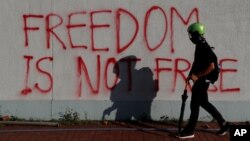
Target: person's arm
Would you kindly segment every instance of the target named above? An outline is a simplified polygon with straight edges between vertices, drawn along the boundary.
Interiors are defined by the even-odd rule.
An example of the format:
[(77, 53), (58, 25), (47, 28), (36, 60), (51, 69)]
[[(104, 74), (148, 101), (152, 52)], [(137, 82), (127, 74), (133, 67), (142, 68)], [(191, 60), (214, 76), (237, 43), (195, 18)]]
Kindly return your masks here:
[(190, 78), (194, 81), (192, 82), (194, 82), (200, 78), (206, 76), (207, 75), (215, 69), (215, 64), (214, 63), (210, 63), (207, 68), (203, 71), (197, 74), (191, 74)]
[(194, 68), (194, 64), (193, 64), (189, 73), (188, 77), (190, 77), (193, 73)]
[(198, 78), (199, 78), (203, 77), (207, 75), (215, 69), (215, 64), (214, 63), (210, 63), (207, 68), (208, 69), (206, 69), (198, 74)]
[(190, 70), (187, 78), (186, 81), (189, 81), (190, 80), (195, 68), (195, 62), (193, 62), (193, 63)]

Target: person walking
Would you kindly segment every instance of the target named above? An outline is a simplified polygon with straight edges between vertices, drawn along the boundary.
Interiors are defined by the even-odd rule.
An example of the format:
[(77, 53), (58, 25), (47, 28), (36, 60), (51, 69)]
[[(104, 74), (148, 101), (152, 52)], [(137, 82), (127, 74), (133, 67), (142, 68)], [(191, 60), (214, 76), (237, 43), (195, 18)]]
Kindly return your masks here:
[(229, 127), (229, 123), (225, 121), (225, 120), (217, 109), (209, 102), (208, 97), (208, 90), (210, 83), (214, 83), (218, 78), (219, 71), (219, 67), (217, 61), (217, 57), (209, 45), (204, 37), (205, 29), (203, 24), (197, 22), (190, 25), (188, 28), (189, 39), (195, 44), (195, 48), (194, 61), (186, 82), (187, 84), (191, 80), (193, 81), (191, 101), (190, 107), (191, 111), (190, 117), (188, 123), (185, 127), (180, 133), (177, 137), (181, 139), (194, 138), (194, 132), (195, 128), (199, 115), (199, 109), (200, 107), (204, 108), (207, 112), (211, 114), (213, 118), (217, 120), (220, 127), (220, 130), (216, 133), (219, 135), (225, 135)]

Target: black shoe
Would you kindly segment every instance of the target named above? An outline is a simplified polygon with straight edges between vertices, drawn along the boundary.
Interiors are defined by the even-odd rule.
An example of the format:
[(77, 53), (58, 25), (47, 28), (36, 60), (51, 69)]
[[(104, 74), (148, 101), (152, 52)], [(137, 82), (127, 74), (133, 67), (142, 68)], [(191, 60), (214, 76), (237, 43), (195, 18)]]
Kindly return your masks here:
[(194, 138), (194, 133), (192, 132), (188, 132), (184, 131), (182, 132), (176, 136), (177, 138), (182, 139)]
[(222, 136), (226, 135), (229, 129), (229, 124), (227, 121), (220, 129), (217, 133), (217, 135)]

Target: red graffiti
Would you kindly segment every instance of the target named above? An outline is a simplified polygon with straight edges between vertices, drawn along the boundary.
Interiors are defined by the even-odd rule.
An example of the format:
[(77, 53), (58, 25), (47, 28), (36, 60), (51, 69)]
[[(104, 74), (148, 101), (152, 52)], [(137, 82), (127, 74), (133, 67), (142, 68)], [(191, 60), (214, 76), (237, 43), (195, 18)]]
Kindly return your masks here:
[[(167, 13), (162, 7), (158, 6), (153, 6), (147, 10), (144, 17), (144, 23), (140, 28), (139, 19), (134, 13), (122, 8), (119, 8), (115, 11), (110, 10), (108, 9), (102, 10), (82, 11), (70, 13), (68, 15), (67, 21), (60, 15), (55, 13), (51, 13), (46, 15), (37, 14), (27, 15), (23, 15), (25, 40), (25, 47), (29, 47), (29, 42), (33, 42), (29, 37), (30, 31), (37, 32), (42, 29), (38, 26), (30, 26), (27, 21), (38, 20), (44, 20), (45, 25), (46, 39), (46, 45), (49, 50), (51, 47), (51, 41), (54, 37), (61, 46), (63, 50), (66, 50), (68, 45), (73, 49), (80, 48), (92, 51), (93, 52), (109, 52), (111, 48), (116, 49), (116, 53), (119, 54), (125, 51), (132, 46), (131, 46), (137, 38), (140, 30), (142, 29), (143, 36), (145, 44), (145, 48), (152, 52), (162, 47), (166, 47), (162, 43), (166, 40), (168, 29), (168, 25), (170, 22), (170, 39), (169, 40), (172, 54), (174, 51), (174, 21), (175, 21), (174, 17), (175, 13), (177, 16), (186, 27), (191, 22), (191, 18), (195, 15), (195, 20), (198, 21), (199, 20), (198, 13), (199, 13), (198, 8), (192, 9), (186, 21), (175, 7), (171, 7), (169, 12), (170, 14), (170, 21), (169, 23), (167, 17)], [(158, 18), (162, 18), (165, 23), (162, 37), (160, 37), (160, 41), (155, 45), (150, 45), (150, 41), (148, 35), (150, 17), (153, 12), (158, 12), (163, 15)], [(101, 38), (95, 39), (95, 32), (101, 29), (105, 31), (111, 30), (115, 31), (115, 39), (114, 39), (116, 46), (114, 47), (96, 47), (96, 41)], [(86, 44), (78, 45), (74, 44), (74, 40), (71, 32), (74, 28), (74, 30), (81, 30), (84, 28), (88, 28), (91, 33), (81, 32), (85, 34), (89, 34), (88, 38), (91, 42), (89, 46)], [(126, 43), (121, 44), (122, 34), (126, 34), (121, 30), (121, 26), (123, 18), (125, 18), (133, 23), (132, 25), (128, 25), (129, 27), (134, 26), (135, 28), (133, 33), (129, 39)], [(109, 15), (114, 17), (114, 21), (115, 25), (111, 26), (109, 23), (105, 23), (99, 24), (95, 23), (95, 18), (104, 15)], [(83, 18), (85, 16), (88, 20), (83, 23), (74, 23), (73, 17)], [(63, 39), (56, 31), (58, 29), (65, 30), (64, 34), (67, 40)], [(64, 25), (65, 21), (67, 26)], [(51, 22), (55, 20), (57, 22)], [(103, 38), (109, 38), (108, 36)], [(66, 44), (69, 43), (69, 45)]]
[(96, 83), (96, 87), (95, 89), (92, 83), (91, 84), (91, 79), (88, 72), (89, 72), (87, 68), (88, 68), (85, 63), (81, 57), (77, 57), (77, 75), (78, 79), (77, 83), (78, 81), (77, 94), (79, 96), (81, 96), (82, 92), (82, 74), (83, 76), (82, 71), (84, 72), (87, 83), (93, 94), (97, 94), (99, 93), (100, 83), (100, 70), (101, 68), (100, 57), (98, 54), (97, 59), (97, 67), (93, 69), (96, 70), (97, 79)]
[(82, 28), (86, 27), (86, 24), (84, 23), (78, 23), (72, 24), (72, 17), (81, 15), (82, 16), (86, 14), (86, 12), (84, 11), (80, 12), (78, 12), (69, 14), (68, 16), (68, 20), (67, 29), (68, 29), (67, 31), (70, 44), (71, 48), (82, 48), (87, 49), (87, 45), (82, 45), (84, 44), (80, 45), (76, 45), (73, 43), (73, 39), (71, 38), (73, 38), (71, 32), (72, 29), (78, 28)]
[(48, 77), (48, 81), (49, 87), (46, 89), (44, 89), (40, 88), (39, 83), (35, 83), (34, 86), (35, 87), (32, 87), (28, 80), (29, 80), (30, 76), (30, 70), (32, 62), (32, 60), (35, 58), (32, 56), (25, 55), (24, 58), (25, 60), (26, 58), (26, 69), (25, 80), (25, 84), (24, 88), (21, 92), (22, 95), (27, 95), (31, 93), (33, 88), (39, 91), (40, 93), (45, 94), (46, 94), (52, 91), (53, 83), (53, 78), (52, 74), (48, 72), (41, 68), (40, 64), (46, 61), (47, 60), (49, 60), (51, 63), (53, 59), (52, 57), (44, 57), (37, 60), (39, 61), (36, 61), (35, 68), (39, 74), (42, 74)]
[[(50, 15), (49, 13), (46, 17), (46, 35), (47, 39), (46, 37), (47, 41), (46, 39), (47, 44), (47, 48), (50, 48), (51, 44), (51, 35), (53, 35), (59, 42), (62, 46), (65, 51), (66, 47), (66, 46), (62, 39), (56, 34), (54, 30), (61, 25), (62, 25), (63, 21), (62, 17), (56, 14), (52, 13)], [(53, 21), (49, 20), (53, 17), (58, 19), (56, 20), (60, 20), (58, 21), (60, 22), (55, 25), (51, 26), (51, 22)], [(55, 19), (54, 21), (56, 21)]]
[[(174, 77), (173, 76), (173, 81), (170, 82), (173, 82), (172, 91), (173, 92), (175, 91), (177, 80), (180, 77), (178, 77), (179, 75), (182, 79), (184, 83), (187, 77), (185, 74), (190, 69), (191, 63), (187, 60), (183, 58), (177, 58), (173, 60), (174, 59), (166, 58), (157, 58), (155, 59), (156, 63), (156, 67), (155, 69), (157, 81), (158, 79), (160, 82), (160, 73), (164, 72), (167, 73), (172, 73)], [(183, 67), (183, 63), (186, 67), (183, 69), (179, 69), (181, 62)], [(165, 66), (167, 65), (170, 67), (163, 67), (159, 64), (163, 64), (164, 62)], [(190, 84), (189, 87), (190, 88), (191, 88)], [(167, 85), (169, 85), (168, 83)], [(158, 89), (160, 89), (159, 87)]]
[[(170, 74), (173, 76), (171, 82), (173, 82), (172, 87), (172, 92), (175, 92), (177, 81), (177, 80), (181, 79), (181, 80), (184, 84), (187, 77), (186, 75), (191, 67), (191, 63), (186, 59), (182, 58), (170, 59), (172, 58), (155, 58), (155, 64), (154, 75), (156, 75), (156, 79), (160, 81), (161, 79), (160, 74)], [(96, 70), (98, 75), (97, 78), (96, 89), (93, 88), (92, 84), (93, 80), (91, 81), (87, 67), (82, 59), (78, 57), (78, 62), (77, 60), (78, 68), (78, 86), (77, 90), (81, 89), (82, 85), (83, 85), (82, 80), (82, 75), (81, 71), (83, 70), (85, 75), (86, 83), (89, 86), (90, 90), (93, 94), (97, 94), (99, 92), (100, 84), (100, 80), (102, 76), (100, 76), (101, 72), (99, 71), (104, 71), (104, 77), (103, 75), (105, 81), (104, 84), (107, 89), (110, 90), (117, 84), (118, 77), (116, 75), (114, 81), (114, 82), (111, 87), (107, 85), (107, 81), (109, 77), (107, 73), (108, 72), (108, 68), (111, 64), (115, 64), (116, 62), (115, 58), (109, 58), (107, 59), (105, 64), (104, 65), (104, 70), (100, 69), (102, 68), (100, 62), (100, 57), (98, 54), (97, 59), (97, 67), (94, 69)], [(213, 89), (210, 89), (210, 92), (236, 92), (241, 90), (238, 88), (229, 88), (225, 89), (223, 86), (224, 73), (227, 72), (227, 73), (231, 72), (232, 73), (238, 71), (235, 69), (229, 69), (220, 68), (222, 69), (221, 76), (220, 80), (217, 82), (220, 86), (218, 89), (216, 85), (212, 85)], [(137, 60), (125, 60), (128, 65), (127, 72), (128, 72), (126, 77), (128, 78), (128, 91), (132, 90), (131, 89), (132, 83), (132, 79), (133, 79), (130, 71), (131, 69), (131, 63), (137, 61), (141, 61), (142, 59), (141, 58), (137, 58)], [(81, 91), (78, 91), (78, 96), (81, 96)], [(162, 88), (157, 87), (156, 90), (160, 90)], [(222, 58), (221, 63), (225, 62), (224, 58), (223, 60)], [(167, 87), (171, 84), (166, 84)], [(191, 85), (189, 85), (190, 90), (191, 89)], [(159, 86), (159, 83), (158, 85), (155, 86)]]
[(107, 48), (96, 48), (95, 46), (95, 42), (94, 42), (95, 40), (94, 31), (98, 29), (99, 28), (108, 28), (111, 26), (108, 24), (95, 24), (94, 21), (94, 15), (99, 14), (109, 13), (109, 14), (113, 11), (109, 10), (102, 10), (98, 11), (94, 11), (90, 12), (90, 17), (91, 21), (90, 19), (91, 23), (90, 21), (91, 36), (91, 47), (93, 51), (109, 51), (109, 48), (105, 47)]
[(193, 14), (195, 14), (196, 21), (200, 22), (199, 21), (199, 12), (197, 8), (194, 8), (189, 15), (186, 21), (185, 19), (184, 19), (175, 7), (171, 7), (171, 16), (170, 20), (171, 19), (170, 27), (171, 33), (170, 31), (171, 36), (170, 34), (170, 40), (171, 52), (174, 53), (174, 26), (173, 28), (174, 22), (173, 23), (174, 19), (174, 13), (178, 14), (177, 15), (186, 26), (189, 24)]
[[(83, 93), (82, 86), (86, 84), (89, 89), (83, 91), (88, 91), (95, 95), (99, 93), (102, 84), (107, 90), (111, 90), (118, 82), (119, 67), (117, 75), (113, 76), (109, 76), (108, 72), (114, 72), (114, 65), (118, 62), (114, 57), (108, 58), (102, 65), (101, 61), (102, 59), (100, 55), (96, 55), (96, 67), (91, 68), (85, 63), (85, 59), (81, 57), (76, 58), (77, 79), (76, 77), (77, 84), (76, 91), (79, 98)], [(183, 58), (155, 58), (155, 63), (154, 74), (159, 83), (161, 79), (160, 75), (171, 74), (172, 89), (172, 92), (175, 92), (177, 81), (181, 80), (184, 84), (187, 77), (186, 75), (190, 69), (191, 63), (187, 59)], [(38, 59), (35, 63), (35, 67), (38, 73), (42, 76), (42, 75), (48, 78), (48, 88), (41, 88), (38, 83), (35, 83), (33, 88), (29, 86), (31, 86), (28, 81), (30, 77), (30, 69), (32, 62), (34, 58), (33, 56), (24, 56), (26, 63), (25, 86), (21, 93), (22, 95), (26, 95), (32, 92), (32, 89), (35, 89), (44, 94), (51, 92), (53, 85), (53, 78), (52, 74), (45, 70), (40, 67), (41, 63), (46, 63), (46, 60), (52, 62), (53, 58), (51, 57), (45, 57)], [(237, 88), (229, 87), (225, 88), (224, 84), (224, 80), (229, 74), (233, 75), (233, 73), (237, 72), (237, 68), (223, 68), (223, 64), (228, 63), (237, 63), (237, 60), (233, 59), (221, 59), (220, 64), (222, 65), (221, 70), (220, 78), (217, 82), (219, 86), (213, 85), (212, 89), (209, 90), (212, 92), (239, 92), (241, 88)], [(138, 58), (134, 60), (124, 60), (128, 65), (126, 71), (128, 72), (126, 77), (128, 78), (128, 91), (132, 90), (132, 80), (131, 67), (131, 63), (141, 61), (141, 58)], [(109, 79), (110, 81), (110, 77), (113, 77), (113, 81), (112, 85), (107, 84)], [(96, 77), (94, 80), (91, 76), (90, 78), (90, 73), (95, 73)], [(160, 90), (158, 83), (155, 89)], [(104, 82), (100, 82), (103, 77)], [(95, 71), (97, 72), (90, 71), (90, 69)], [(166, 84), (167, 87), (171, 84)], [(190, 84), (188, 88), (191, 88)], [(103, 74), (105, 76), (100, 76)], [(95, 62), (93, 59), (93, 63)]]
[(25, 80), (25, 87), (22, 91), (21, 93), (22, 95), (26, 95), (32, 92), (31, 88), (27, 86), (29, 85), (28, 84), (30, 69), (30, 62), (33, 58), (33, 56), (24, 56), (24, 59), (27, 59), (26, 63), (27, 61), (26, 66), (26, 72), (25, 77), (26, 75)]
[[(117, 77), (119, 76), (115, 75), (115, 78), (112, 85), (110, 86), (108, 83), (108, 81), (110, 77), (108, 75), (108, 71), (111, 63), (112, 65), (113, 63), (113, 67), (114, 69), (114, 66), (116, 63), (117, 62), (115, 58), (109, 58), (107, 61), (106, 66), (105, 64), (104, 77), (105, 86), (108, 90), (112, 90), (117, 83), (119, 78)], [(112, 72), (114, 72), (114, 71), (112, 68)]]
[(47, 93), (51, 91), (53, 86), (53, 80), (52, 75), (44, 70), (40, 67), (41, 62), (43, 62), (45, 60), (53, 61), (53, 58), (51, 57), (44, 57), (40, 59), (36, 62), (36, 67), (39, 73), (43, 74), (47, 76), (49, 80), (49, 84), (50, 83), (48, 88), (46, 89), (44, 89), (40, 88), (39, 84), (37, 83), (35, 83), (35, 88), (41, 92), (42, 93)]
[[(132, 44), (136, 37), (139, 29), (139, 25), (138, 21), (134, 15), (128, 11), (124, 9), (121, 9), (121, 8), (117, 10), (116, 19), (116, 34), (117, 40), (116, 38), (117, 52), (118, 54), (124, 51)], [(120, 42), (121, 38), (120, 33), (121, 35), (120, 28), (120, 24), (121, 18), (120, 18), (122, 14), (122, 13), (130, 17), (131, 17), (131, 18), (134, 22), (136, 27), (135, 30), (134, 34), (129, 42), (125, 45), (124, 44), (122, 48), (121, 46), (121, 43)]]
[(226, 74), (232, 74), (237, 72), (237, 69), (235, 68), (225, 68), (223, 67), (225, 63), (235, 63), (239, 62), (235, 59), (225, 58), (227, 59), (221, 59), (219, 63), (221, 66), (220, 81), (220, 85), (219, 85), (221, 92), (239, 92), (240, 90), (240, 88), (225, 88), (223, 84), (224, 84), (224, 79)]
[[(135, 13), (123, 8), (118, 8), (115, 10), (106, 9), (83, 11), (78, 11), (66, 14), (66, 18), (58, 13), (40, 14), (23, 14), (23, 20), (24, 44), (26, 49), (30, 48), (30, 43), (33, 42), (31, 34), (35, 36), (35, 32), (45, 32), (45, 41), (40, 41), (45, 44), (44, 49), (51, 49), (54, 40), (64, 52), (70, 49), (83, 49), (83, 51), (89, 51), (91, 55), (94, 55), (96, 60), (91, 60), (91, 66), (88, 66), (86, 58), (81, 56), (77, 56), (75, 62), (76, 74), (75, 76), (76, 86), (75, 90), (78, 97), (84, 96), (85, 92), (88, 92), (94, 95), (100, 94), (101, 89), (112, 90), (118, 82), (121, 69), (117, 68), (117, 72), (110, 75), (114, 70), (117, 61), (115, 56), (123, 53), (133, 47), (133, 43), (137, 40), (141, 39), (144, 43), (144, 48), (152, 54), (154, 54), (159, 48), (168, 48), (164, 43), (167, 39), (168, 31), (170, 35), (168, 40), (170, 44), (170, 48), (169, 52), (172, 54), (175, 53), (174, 43), (175, 33), (174, 26), (176, 21), (181, 22), (185, 27), (193, 21), (199, 21), (199, 12), (198, 8), (193, 8), (185, 17), (174, 7), (170, 7), (169, 12), (159, 6), (153, 6), (145, 10), (144, 16), (138, 17), (137, 13)], [(52, 64), (55, 56), (49, 57), (36, 58), (36, 56), (28, 55), (24, 55), (25, 65), (25, 70), (24, 87), (21, 92), (22, 95), (27, 95), (36, 90), (42, 94), (47, 94), (53, 90), (53, 74), (44, 68), (42, 68), (42, 64)], [(185, 83), (186, 76), (191, 66), (191, 62), (184, 58), (178, 57), (174, 58), (162, 57), (152, 55), (154, 63), (153, 73), (156, 77), (157, 83), (155, 90), (160, 90), (162, 89), (159, 84), (163, 78), (159, 76), (163, 75), (170, 74), (171, 78), (169, 78), (171, 83), (165, 85), (171, 88), (171, 93), (175, 92), (178, 82)], [(213, 85), (209, 90), (212, 92), (239, 92), (241, 88), (230, 86), (226, 86), (225, 81), (228, 76), (237, 72), (237, 68), (223, 68), (224, 64), (229, 64), (237, 63), (237, 60), (232, 58), (220, 59), (221, 69), (220, 78), (217, 83), (217, 85)], [(153, 44), (149, 31), (152, 31), (152, 14), (156, 13), (159, 14), (163, 25), (158, 42)], [(34, 67), (36, 71), (41, 77), (45, 77), (48, 85), (46, 88), (37, 82), (33, 84), (29, 81), (32, 75), (29, 71)], [(132, 81), (131, 64), (135, 62), (143, 61), (143, 58), (138, 58), (134, 60), (125, 60), (128, 65), (126, 77), (128, 80), (128, 91), (132, 90)], [(113, 36), (104, 36), (101, 38), (97, 38), (97, 32), (105, 32), (107, 31), (112, 31)], [(101, 44), (99, 40), (103, 40), (103, 38), (108, 39), (113, 43), (114, 47)], [(81, 32), (86, 39), (80, 40), (80, 43), (74, 41), (79, 41), (73, 31)], [(129, 34), (122, 28), (124, 20), (129, 20), (130, 25), (127, 25), (130, 31)], [(113, 21), (106, 20), (105, 22), (100, 20), (102, 16), (110, 16)], [(111, 51), (115, 52), (109, 58), (103, 59), (103, 54), (107, 55)], [(41, 21), (41, 23), (37, 25), (33, 24), (38, 22)], [(73, 19), (81, 19), (80, 22)], [(126, 35), (126, 41), (122, 38)], [(97, 76), (93, 78), (91, 74)], [(90, 42), (88, 43), (83, 41), (85, 40)], [(31, 22), (35, 20), (37, 22)]]
[[(176, 60), (175, 58), (174, 67), (174, 74), (173, 87), (172, 91), (174, 92), (175, 90), (177, 81), (178, 75), (181, 77), (184, 82), (185, 82), (185, 81), (187, 77), (185, 74), (188, 70), (189, 72), (190, 66), (191, 68), (191, 63), (187, 60), (183, 58), (177, 58)], [(184, 63), (186, 66), (184, 69), (181, 69), (180, 66), (184, 67), (183, 66)], [(191, 88), (190, 86), (189, 84), (189, 88)], [(180, 65), (181, 64), (183, 65)]]
[(24, 29), (25, 39), (25, 47), (28, 47), (29, 45), (29, 40), (28, 31), (35, 31), (41, 29), (38, 27), (28, 27), (28, 23), (27, 20), (32, 20), (30, 18), (42, 19), (44, 16), (42, 15), (23, 15), (24, 26), (23, 31)]
[[(144, 36), (147, 47), (150, 51), (153, 51), (160, 47), (162, 46), (160, 45), (162, 45), (165, 38), (166, 38), (167, 32), (167, 16), (163, 9), (161, 7), (155, 6), (151, 8), (151, 10), (150, 8), (146, 14), (144, 24), (145, 25), (144, 28)], [(153, 48), (151, 48), (150, 44), (149, 44), (147, 32), (148, 28), (148, 24), (150, 16), (150, 14), (154, 11), (156, 10), (161, 10), (159, 11), (163, 14), (165, 23), (165, 28), (164, 33), (162, 39), (161, 39), (159, 44), (158, 44)]]
[[(172, 67), (161, 67), (160, 64), (164, 63), (162, 62), (169, 63), (167, 62), (172, 62), (172, 59), (164, 58), (157, 58), (155, 59), (156, 63), (156, 69), (155, 67), (156, 76), (157, 81), (158, 79), (158, 83), (159, 83), (160, 77), (160, 73), (164, 71), (167, 72), (168, 72), (172, 71)], [(155, 89), (159, 90), (159, 84), (158, 85), (157, 83), (157, 88)]]

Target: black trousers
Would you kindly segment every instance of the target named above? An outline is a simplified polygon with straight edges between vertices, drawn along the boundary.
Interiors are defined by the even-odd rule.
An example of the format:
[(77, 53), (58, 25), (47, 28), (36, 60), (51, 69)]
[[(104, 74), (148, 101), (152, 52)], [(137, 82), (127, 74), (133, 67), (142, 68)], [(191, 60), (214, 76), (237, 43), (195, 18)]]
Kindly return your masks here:
[(217, 120), (220, 126), (222, 126), (225, 121), (222, 116), (219, 112), (208, 100), (208, 94), (207, 92), (209, 85), (210, 84), (205, 81), (205, 78), (200, 78), (202, 79), (197, 80), (193, 86), (192, 89), (191, 103), (190, 107), (191, 109), (191, 113), (189, 121), (185, 129), (188, 132), (193, 132), (195, 128), (199, 115), (199, 110), (200, 106), (206, 110), (207, 112), (211, 114), (213, 118)]

